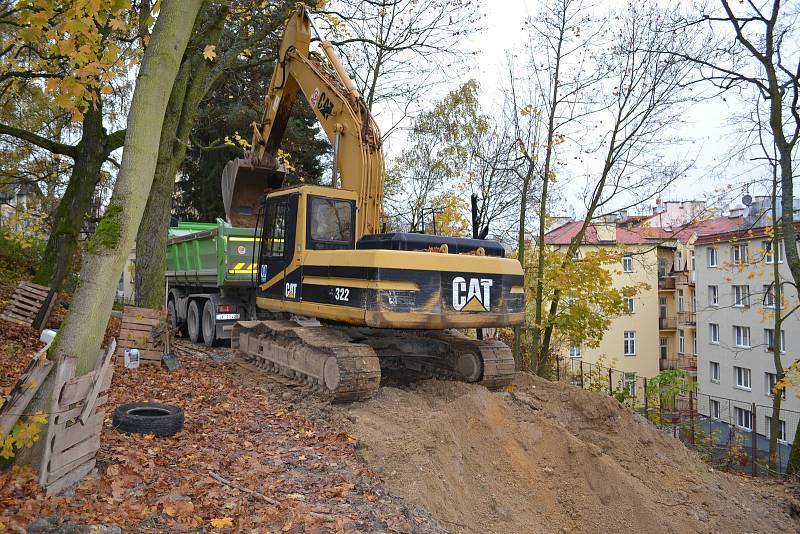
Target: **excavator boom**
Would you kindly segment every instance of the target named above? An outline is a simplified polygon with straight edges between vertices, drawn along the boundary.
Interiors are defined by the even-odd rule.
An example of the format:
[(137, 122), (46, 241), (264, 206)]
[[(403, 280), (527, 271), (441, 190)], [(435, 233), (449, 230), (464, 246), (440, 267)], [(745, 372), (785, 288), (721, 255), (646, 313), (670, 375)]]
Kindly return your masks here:
[(352, 80), (347, 74), (329, 42), (323, 40), (320, 44), (328, 61), (310, 51), (311, 31), (311, 20), (305, 8), (300, 6), (290, 17), (283, 36), (276, 65), (264, 103), (264, 110), (260, 124), (253, 124), (252, 148), (244, 159), (228, 163), (223, 180), (229, 222), (236, 225), (244, 220), (229, 220), (242, 214), (251, 215), (255, 213), (253, 203), (260, 195), (253, 195), (254, 191), (279, 188), (283, 169), (277, 156), (293, 106), (299, 92), (303, 93), (334, 149), (333, 186), (358, 193), (359, 207), (355, 222), (356, 238), (379, 232), (382, 213), (384, 181), (384, 160), (380, 131)]

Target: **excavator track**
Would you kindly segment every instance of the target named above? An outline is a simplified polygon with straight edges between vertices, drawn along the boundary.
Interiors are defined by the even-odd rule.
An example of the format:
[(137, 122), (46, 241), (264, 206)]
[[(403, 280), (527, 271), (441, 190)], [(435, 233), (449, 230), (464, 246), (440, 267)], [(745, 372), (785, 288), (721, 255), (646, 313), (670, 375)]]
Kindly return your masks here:
[(351, 342), (347, 335), (337, 329), (325, 326), (302, 326), (292, 321), (243, 321), (236, 324), (232, 329), (231, 347), (247, 360), (262, 368), (278, 372), (292, 378), (300, 378), (311, 384), (319, 386), (323, 391), (333, 395), (333, 400), (342, 402), (363, 400), (373, 396), (380, 384), (380, 366), (377, 356), (370, 346)]
[(437, 378), (479, 383), (490, 389), (498, 389), (508, 385), (512, 382), (515, 371), (515, 364), (512, 352), (509, 347), (499, 340), (479, 340), (470, 338), (456, 330), (381, 330), (353, 327), (345, 328), (353, 340), (372, 346), (384, 366), (409, 369)]
[(479, 383), (490, 389), (502, 388), (511, 383), (515, 370), (515, 364), (511, 350), (501, 341), (472, 339), (457, 331), (387, 330), (331, 325), (306, 326), (287, 320), (243, 321), (236, 324), (232, 330), (231, 346), (243, 359), (260, 368), (305, 381), (332, 395), (333, 400), (343, 402), (364, 400), (372, 396), (379, 388), (381, 376), (381, 366), (411, 370), (431, 377), (475, 383)]

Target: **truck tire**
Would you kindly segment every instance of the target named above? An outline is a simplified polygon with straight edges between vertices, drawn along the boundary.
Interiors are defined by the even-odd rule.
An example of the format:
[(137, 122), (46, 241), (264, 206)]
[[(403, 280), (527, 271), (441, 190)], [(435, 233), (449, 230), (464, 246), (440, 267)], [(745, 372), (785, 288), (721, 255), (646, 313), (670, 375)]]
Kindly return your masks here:
[(215, 312), (215, 307), (211, 300), (207, 300), (204, 305), (202, 317), (202, 333), (205, 344), (210, 347), (215, 345), (216, 337)]
[(170, 436), (180, 431), (184, 425), (184, 413), (182, 409), (173, 405), (154, 403), (128, 403), (120, 406), (114, 410), (112, 418), (112, 427), (120, 432), (131, 433), (151, 434), (162, 437)]
[(187, 319), (187, 327), (189, 338), (192, 343), (197, 343), (202, 339), (201, 322), (201, 318), (197, 300), (192, 300), (188, 306)]

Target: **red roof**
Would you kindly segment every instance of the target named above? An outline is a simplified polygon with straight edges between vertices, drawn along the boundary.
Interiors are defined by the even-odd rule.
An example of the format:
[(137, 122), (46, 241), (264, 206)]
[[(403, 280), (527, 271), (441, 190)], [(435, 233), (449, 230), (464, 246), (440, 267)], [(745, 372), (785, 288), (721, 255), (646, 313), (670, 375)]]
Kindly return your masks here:
[[(699, 236), (703, 236), (732, 230), (737, 228), (742, 224), (743, 218), (717, 217), (695, 223), (686, 227), (671, 229), (644, 226), (624, 227), (616, 226), (616, 243), (623, 244), (646, 244), (654, 241), (675, 240), (686, 242), (695, 232)], [(546, 234), (545, 243), (552, 245), (568, 245), (577, 234), (583, 223), (582, 221), (574, 221), (557, 228)], [(583, 239), (583, 244), (610, 244), (610, 241), (602, 241), (598, 239), (596, 225), (592, 224), (587, 229)]]
[[(723, 241), (727, 241), (741, 239), (747, 239), (761, 237), (767, 235), (767, 228), (771, 227), (766, 225), (758, 227), (739, 227), (725, 231), (704, 234), (697, 239), (697, 244), (706, 244)], [(794, 223), (798, 232), (800, 232), (800, 221)]]

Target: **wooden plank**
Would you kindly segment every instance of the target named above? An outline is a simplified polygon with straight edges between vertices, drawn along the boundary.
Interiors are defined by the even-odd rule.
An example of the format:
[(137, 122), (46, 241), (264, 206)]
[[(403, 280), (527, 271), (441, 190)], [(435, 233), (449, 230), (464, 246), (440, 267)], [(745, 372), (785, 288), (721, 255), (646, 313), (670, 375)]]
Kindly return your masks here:
[(50, 459), (48, 471), (54, 472), (70, 463), (75, 461), (88, 454), (96, 452), (100, 447), (100, 434), (97, 434), (58, 454), (54, 453)]
[(141, 337), (138, 339), (124, 339), (120, 340), (118, 344), (119, 348), (152, 348), (154, 345), (154, 340), (147, 338)]
[(92, 387), (88, 395), (84, 404), (84, 408), (78, 420), (83, 424), (87, 424), (88, 419), (94, 409), (95, 403), (101, 391), (102, 383), (108, 375), (110, 385), (110, 376), (113, 372), (113, 367), (111, 364), (111, 358), (116, 348), (116, 339), (112, 338), (111, 342), (105, 354), (99, 363), (99, 367)]
[[(79, 416), (84, 406), (80, 405), (76, 407), (56, 415), (55, 424), (62, 425), (71, 420)], [(99, 413), (104, 405), (108, 400), (108, 395), (101, 395), (97, 400), (95, 404), (94, 413)]]
[(19, 300), (15, 300), (10, 307), (21, 312), (29, 312), (38, 313), (38, 311), (41, 307), (41, 303), (37, 304), (34, 304), (27, 301)]
[(0, 318), (6, 321), (11, 322), (25, 326), (30, 326), (30, 321), (20, 320), (20, 319), (3, 314)]
[(147, 326), (153, 327), (158, 326), (162, 323), (163, 319), (159, 318), (146, 318), (134, 320), (126, 320), (124, 317), (121, 323), (121, 328), (128, 328), (133, 325), (142, 326), (149, 325)]
[(64, 383), (73, 376), (76, 366), (77, 358), (65, 356), (60, 359), (56, 364), (56, 375), (54, 379), (54, 391), (50, 400), (47, 430), (45, 436), (44, 449), (39, 467), (39, 482), (40, 486), (44, 486), (47, 479), (47, 475), (52, 454), (52, 443), (56, 429), (55, 420), (55, 416), (59, 411), (59, 396)]
[(52, 471), (47, 474), (47, 482), (50, 483), (63, 477), (72, 470), (93, 459), (96, 457), (96, 452), (90, 452), (83, 456), (56, 470)]
[[(93, 386), (94, 376), (95, 371), (70, 381), (65, 385), (61, 394), (59, 403), (61, 411), (68, 409), (70, 405), (81, 401), (85, 399)], [(101, 381), (101, 391), (105, 391), (110, 386), (111, 380), (111, 374), (107, 374)]]
[(161, 309), (154, 309), (137, 307), (125, 306), (123, 310), (123, 319), (127, 317), (139, 317), (153, 319), (158, 319), (166, 316), (165, 310)]
[(92, 471), (96, 463), (96, 459), (93, 456), (89, 461), (77, 467), (61, 478), (48, 484), (45, 488), (45, 492), (47, 496), (55, 495), (67, 489), (81, 480)]
[(147, 341), (151, 341), (154, 339), (152, 334), (145, 333), (141, 331), (129, 330), (121, 330), (118, 339), (118, 344), (125, 341), (139, 341), (143, 340)]
[(145, 325), (130, 323), (121, 326), (120, 331), (131, 331), (146, 332), (150, 332), (154, 329), (152, 325)]
[(56, 432), (53, 443), (53, 450), (54, 454), (60, 453), (81, 442), (91, 438), (95, 434), (99, 436), (101, 431), (106, 411), (102, 411), (87, 418), (87, 423), (83, 424), (77, 422)]
[(36, 306), (40, 306), (44, 302), (45, 298), (41, 298), (37, 295), (33, 295), (25, 293), (16, 293), (13, 297), (13, 302), (21, 302), (30, 305)]
[(45, 286), (28, 281), (21, 281), (19, 285), (41, 292), (42, 292), (46, 295), (48, 294), (51, 288), (49, 286)]
[(0, 409), (0, 442), (3, 442), (8, 434), (19, 419), (38, 390), (49, 374), (53, 367), (53, 362), (47, 361), (43, 366), (32, 369), (25, 377), (20, 379), (12, 391), (12, 395), (19, 388), (19, 396), (13, 399), (9, 399)]

